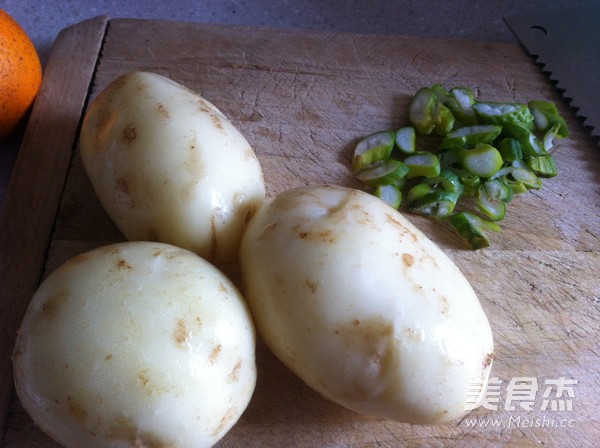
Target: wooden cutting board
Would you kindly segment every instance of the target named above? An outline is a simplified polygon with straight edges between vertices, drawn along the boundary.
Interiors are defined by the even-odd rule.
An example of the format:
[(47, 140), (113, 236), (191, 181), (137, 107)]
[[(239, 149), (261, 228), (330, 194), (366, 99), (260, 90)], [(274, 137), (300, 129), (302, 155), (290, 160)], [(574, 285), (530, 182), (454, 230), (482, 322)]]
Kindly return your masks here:
[(489, 249), (471, 252), (447, 226), (412, 215), (407, 216), (456, 261), (477, 292), (493, 328), (496, 348), (489, 410), (481, 406), (463, 420), (439, 426), (414, 426), (358, 415), (329, 402), (310, 390), (259, 343), (257, 357), (259, 376), (256, 391), (246, 412), (218, 447), (278, 447), (519, 446), (593, 446), (600, 437), (600, 350), (597, 333), (600, 328), (600, 153), (533, 60), (518, 45), (488, 42), (280, 30), (97, 17), (66, 29), (58, 35), (23, 143), (0, 226), (0, 413), (3, 417), (3, 447), (53, 447), (57, 445), (39, 431), (23, 410), (13, 392), (10, 357), (16, 328), (40, 280), (65, 260), (81, 252), (123, 238), (102, 209), (84, 173), (78, 153), (78, 130), (87, 104), (115, 77), (131, 70), (146, 70), (166, 75), (196, 91), (217, 105), (248, 138), (262, 164), (270, 196), (297, 185), (324, 183), (358, 187), (348, 171), (354, 144), (365, 134), (406, 124), (409, 98), (422, 85), (471, 86), (484, 99), (500, 101), (554, 100), (570, 125), (571, 135), (554, 153), (560, 176), (546, 181), (542, 190), (527, 193), (509, 204), (507, 217)]

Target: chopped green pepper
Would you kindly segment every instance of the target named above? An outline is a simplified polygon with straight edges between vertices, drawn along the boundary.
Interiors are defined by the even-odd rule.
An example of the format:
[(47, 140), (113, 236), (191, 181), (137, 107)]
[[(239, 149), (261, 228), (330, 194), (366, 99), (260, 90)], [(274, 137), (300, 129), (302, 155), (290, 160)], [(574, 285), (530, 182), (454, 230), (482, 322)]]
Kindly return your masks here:
[(389, 159), (385, 160), (380, 160), (357, 172), (356, 174), (356, 178), (365, 184), (372, 186), (398, 184), (409, 172), (409, 168), (401, 161), (393, 159)]
[(396, 209), (400, 207), (402, 200), (402, 194), (401, 190), (398, 186), (394, 185), (380, 185), (376, 187), (374, 194), (385, 202), (391, 206)]
[(464, 191), (464, 186), (462, 181), (458, 174), (453, 171), (449, 169), (441, 169), (440, 174), (437, 176), (426, 180), (425, 182), (431, 185), (435, 188), (440, 187), (446, 191), (458, 192), (461, 196)]
[(460, 196), (458, 192), (444, 191), (434, 191), (423, 196), (408, 203), (408, 209), (412, 212), (436, 218), (444, 218), (449, 216), (453, 211)]
[(439, 175), (441, 170), (438, 157), (433, 153), (426, 151), (417, 151), (416, 153), (405, 158), (404, 162), (409, 169), (409, 171), (406, 177), (409, 179), (422, 176), (429, 178), (434, 177)]
[(506, 186), (507, 185), (510, 189), (510, 190), (513, 195), (517, 194), (521, 194), (527, 192), (528, 188), (525, 184), (519, 181), (507, 179), (505, 179)]
[(517, 124), (509, 123), (504, 126), (504, 130), (513, 137), (517, 139), (519, 142), (524, 156), (534, 156), (543, 154), (545, 152), (539, 139), (533, 132), (526, 128)]
[(481, 177), (470, 173), (465, 170), (460, 172), (460, 177), (464, 187), (464, 192), (462, 193), (466, 196), (475, 196), (479, 187), (481, 183)]
[(484, 184), (479, 187), (478, 192), (477, 201), (477, 205), (480, 211), (484, 213), (491, 221), (497, 221), (501, 220), (505, 217), (506, 211), (506, 206), (505, 202), (499, 200), (495, 200), (488, 192)]
[(488, 197), (494, 200), (506, 203), (510, 202), (512, 199), (513, 193), (506, 181), (502, 179), (493, 179), (485, 182), (482, 186), (485, 190)]
[(528, 189), (540, 189), (542, 186), (542, 181), (527, 165), (524, 161), (515, 161), (512, 166), (504, 167), (491, 177), (491, 179), (496, 179), (505, 178), (522, 184)]
[(440, 136), (444, 136), (448, 134), (453, 128), (455, 123), (455, 118), (451, 110), (442, 103), (438, 102), (435, 107), (433, 112), (433, 116), (435, 125), (434, 130), (435, 133)]
[(409, 107), (409, 120), (419, 134), (430, 134), (433, 130), (435, 126), (435, 122), (433, 114), (437, 101), (435, 96), (431, 89), (427, 87), (423, 87), (417, 91), (412, 100)]
[(416, 149), (416, 132), (414, 127), (410, 126), (406, 126), (401, 128), (396, 131), (395, 136), (395, 142), (397, 146), (401, 153), (406, 154), (410, 154), (415, 153)]
[(472, 107), (475, 102), (475, 97), (474, 93), (471, 89), (464, 87), (454, 87), (449, 92), (451, 99), (447, 105), (453, 113), (456, 119), (463, 125), (473, 125), (478, 123), (477, 117)]
[(502, 140), (497, 144), (497, 148), (499, 151), (504, 161), (509, 161), (520, 160), (523, 158), (523, 154), (521, 146), (518, 140), (514, 138), (508, 137)]
[(564, 119), (560, 114), (555, 104), (551, 101), (539, 100), (529, 101), (528, 106), (534, 118), (534, 122), (537, 129), (542, 132), (548, 131), (553, 125), (558, 124), (559, 128), (557, 134), (560, 138), (564, 138), (568, 136), (569, 133), (567, 125)]
[(479, 102), (478, 100), (472, 107), (480, 122), (482, 123), (495, 124), (503, 126), (510, 124), (515, 124), (523, 127), (529, 130), (533, 130), (533, 122), (534, 118), (527, 105), (522, 103)]
[(545, 134), (542, 141), (542, 146), (544, 151), (549, 152), (552, 148), (554, 144), (554, 138), (561, 138), (559, 135), (560, 129), (560, 125), (561, 124), (557, 123), (551, 127)]
[(442, 103), (447, 106), (451, 102), (456, 101), (451, 95), (449, 91), (440, 84), (435, 84), (431, 86), (431, 89), (438, 101)]
[(556, 166), (553, 157), (549, 154), (545, 154), (540, 156), (531, 157), (526, 160), (527, 166), (536, 174), (541, 177), (554, 177), (558, 174)]
[(483, 177), (488, 177), (492, 176), (501, 168), (503, 161), (499, 151), (494, 147), (488, 144), (480, 143), (472, 149), (465, 149), (458, 152), (459, 163), (470, 173), (476, 176)]
[(422, 198), (428, 194), (436, 190), (431, 184), (424, 182), (415, 185), (411, 187), (408, 191), (406, 195), (406, 200), (410, 203)]
[[(542, 178), (557, 176), (555, 161), (550, 153), (557, 139), (566, 137), (568, 133), (567, 125), (554, 104), (548, 101), (531, 101), (527, 103), (479, 101), (475, 99), (474, 91), (464, 87), (455, 87), (448, 90), (439, 83), (418, 90), (411, 100), (408, 112), (409, 125), (400, 127), (396, 132), (384, 131), (368, 136), (357, 145), (353, 160), (353, 171), (356, 177), (367, 185), (375, 187), (374, 194), (397, 209), (403, 202), (406, 210), (435, 218), (447, 218), (460, 234), (476, 249), (490, 245), (485, 230), (499, 231), (498, 221), (504, 218), (507, 205), (514, 195), (542, 187)], [(479, 214), (458, 209), (458, 201), (464, 196), (473, 196)], [(437, 135), (423, 138), (433, 150), (417, 150), (420, 136), (433, 134)], [(401, 160), (392, 159), (394, 147), (398, 148)]]
[(463, 238), (470, 244), (473, 249), (479, 249), (489, 247), (490, 243), (485, 231), (489, 230), (497, 232), (500, 230), (500, 226), (496, 223), (485, 220), (469, 212), (460, 212), (450, 216), (449, 220), (452, 225)]
[(499, 136), (502, 131), (502, 126), (491, 124), (485, 125), (477, 125), (461, 127), (447, 134), (440, 145), (440, 149), (448, 149), (456, 147), (462, 147), (468, 145), (474, 145), (480, 143), (491, 143)]
[(391, 155), (394, 144), (395, 138), (394, 132), (390, 131), (381, 131), (369, 135), (359, 141), (355, 149), (352, 164), (353, 170), (358, 171), (380, 160), (388, 159)]

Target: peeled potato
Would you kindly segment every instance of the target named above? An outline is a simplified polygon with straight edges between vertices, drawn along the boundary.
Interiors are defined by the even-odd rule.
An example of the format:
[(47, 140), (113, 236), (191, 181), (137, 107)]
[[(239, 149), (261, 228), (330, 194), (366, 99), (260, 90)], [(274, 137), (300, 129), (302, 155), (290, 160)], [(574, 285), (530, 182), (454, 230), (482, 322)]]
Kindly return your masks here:
[(128, 240), (161, 241), (191, 250), (220, 267), (236, 262), (240, 239), (246, 223), (265, 198), (265, 187), (261, 167), (248, 141), (213, 104), (181, 85), (158, 74), (143, 72), (132, 72), (118, 78), (99, 94), (85, 114), (80, 137), (81, 156), (85, 169), (103, 207)]
[(253, 314), (258, 333), (277, 357), (311, 387), (327, 398), (357, 412), (410, 423), (426, 424), (446, 422), (462, 417), (483, 396), (493, 360), (493, 338), (488, 320), (470, 284), (453, 262), (402, 215), (379, 199), (365, 192), (332, 186), (309, 186), (288, 190), (267, 201), (251, 221), (242, 241), (240, 256), (245, 296)]
[(13, 357), (16, 389), (21, 402), (38, 426), (65, 447), (210, 447), (223, 437), (239, 418), (247, 406), (254, 391), (256, 376), (254, 327), (245, 302), (236, 288), (219, 270), (192, 252), (162, 243), (129, 242), (105, 246), (75, 257), (50, 274), (34, 295), (19, 330)]

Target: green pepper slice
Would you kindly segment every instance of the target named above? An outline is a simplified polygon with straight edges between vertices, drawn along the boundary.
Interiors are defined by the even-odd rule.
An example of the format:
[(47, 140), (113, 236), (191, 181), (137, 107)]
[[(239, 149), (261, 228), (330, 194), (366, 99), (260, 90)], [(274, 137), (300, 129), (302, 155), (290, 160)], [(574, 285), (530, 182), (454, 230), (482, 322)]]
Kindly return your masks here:
[(375, 162), (389, 158), (393, 149), (395, 138), (394, 132), (390, 131), (381, 131), (369, 135), (359, 141), (355, 149), (352, 162), (352, 167), (355, 172), (365, 168)]

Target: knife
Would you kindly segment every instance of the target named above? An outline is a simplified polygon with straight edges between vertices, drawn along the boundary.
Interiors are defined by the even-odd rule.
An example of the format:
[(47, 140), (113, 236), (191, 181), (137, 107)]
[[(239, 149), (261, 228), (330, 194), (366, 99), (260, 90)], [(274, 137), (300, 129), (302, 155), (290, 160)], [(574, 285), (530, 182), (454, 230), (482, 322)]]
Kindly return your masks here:
[(533, 56), (551, 81), (555, 82), (557, 88), (577, 116), (589, 130), (593, 137), (600, 146), (600, 7), (584, 9), (573, 9), (561, 11), (552, 11), (511, 16), (503, 19), (529, 54)]

